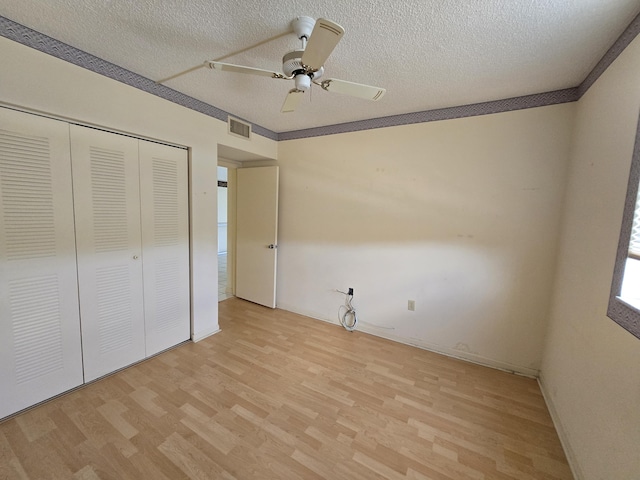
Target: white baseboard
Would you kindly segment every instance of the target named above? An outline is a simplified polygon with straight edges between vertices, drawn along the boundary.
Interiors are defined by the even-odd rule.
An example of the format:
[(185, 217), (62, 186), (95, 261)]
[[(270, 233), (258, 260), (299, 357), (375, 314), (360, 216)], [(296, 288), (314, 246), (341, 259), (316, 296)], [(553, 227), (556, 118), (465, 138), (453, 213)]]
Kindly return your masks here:
[[(407, 338), (394, 335), (383, 329), (373, 326), (369, 326), (361, 322), (358, 324), (357, 331), (384, 338), (389, 340), (423, 349), (429, 351), (476, 364), (532, 378), (537, 378), (540, 370), (532, 368), (516, 365), (488, 358), (472, 353), (459, 351), (452, 348), (426, 342), (420, 339)], [(285, 304), (277, 304), (278, 308), (319, 320), (334, 324), (339, 325), (338, 320), (329, 320), (315, 316), (313, 313), (305, 312)]]
[(576, 455), (571, 446), (567, 432), (559, 416), (552, 399), (546, 389), (544, 382), (544, 376), (542, 373), (538, 378), (538, 383), (549, 412), (551, 416), (556, 432), (557, 432), (571, 471), (575, 480), (582, 480), (585, 478), (579, 466)]
[(218, 333), (222, 331), (219, 328), (214, 330), (201, 332), (193, 333), (191, 338), (194, 343), (198, 342), (208, 337)]

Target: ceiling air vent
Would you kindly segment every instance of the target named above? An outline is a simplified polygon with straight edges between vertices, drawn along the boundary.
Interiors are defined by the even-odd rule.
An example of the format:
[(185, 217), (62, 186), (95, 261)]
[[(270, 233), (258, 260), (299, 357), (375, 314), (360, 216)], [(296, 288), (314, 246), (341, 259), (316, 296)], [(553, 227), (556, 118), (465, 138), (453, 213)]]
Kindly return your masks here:
[(251, 135), (251, 124), (247, 123), (231, 117), (228, 117), (228, 130), (230, 134), (241, 137), (246, 139), (250, 139)]

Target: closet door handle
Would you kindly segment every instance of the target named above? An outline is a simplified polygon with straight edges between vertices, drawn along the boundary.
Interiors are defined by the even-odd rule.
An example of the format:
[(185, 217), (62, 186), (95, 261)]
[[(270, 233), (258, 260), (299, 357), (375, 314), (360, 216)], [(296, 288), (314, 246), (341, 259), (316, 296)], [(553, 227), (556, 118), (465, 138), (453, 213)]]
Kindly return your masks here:
[(138, 255), (133, 255), (133, 259), (136, 260), (139, 258)]

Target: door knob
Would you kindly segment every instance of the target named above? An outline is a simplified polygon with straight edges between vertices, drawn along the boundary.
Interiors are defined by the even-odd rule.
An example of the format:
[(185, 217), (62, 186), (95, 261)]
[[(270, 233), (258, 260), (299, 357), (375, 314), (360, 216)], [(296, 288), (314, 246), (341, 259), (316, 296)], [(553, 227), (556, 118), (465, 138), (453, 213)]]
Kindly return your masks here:
[(134, 255), (133, 258), (135, 260), (139, 259), (138, 258), (138, 255)]
[(267, 248), (272, 249), (277, 249), (277, 245), (273, 244), (269, 244), (268, 246), (267, 244)]

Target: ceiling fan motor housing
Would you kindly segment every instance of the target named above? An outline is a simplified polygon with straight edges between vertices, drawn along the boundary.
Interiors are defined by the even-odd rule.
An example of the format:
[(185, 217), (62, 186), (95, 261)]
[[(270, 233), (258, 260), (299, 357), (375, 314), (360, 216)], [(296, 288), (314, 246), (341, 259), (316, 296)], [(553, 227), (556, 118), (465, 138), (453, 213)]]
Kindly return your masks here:
[[(304, 66), (301, 60), (304, 50), (295, 50), (288, 53), (283, 56), (283, 63), (282, 72), (288, 77), (295, 76), (296, 80), (296, 88), (300, 90), (307, 90), (310, 85), (311, 79), (316, 80), (321, 77), (324, 71), (323, 67), (316, 71), (310, 70)], [(298, 77), (307, 77), (307, 81), (301, 78)], [(306, 84), (307, 88), (300, 88)]]

